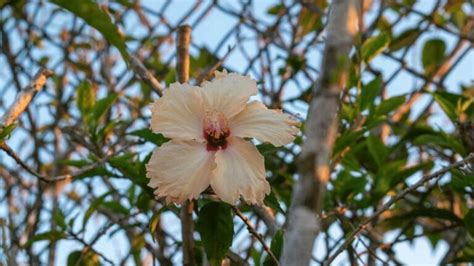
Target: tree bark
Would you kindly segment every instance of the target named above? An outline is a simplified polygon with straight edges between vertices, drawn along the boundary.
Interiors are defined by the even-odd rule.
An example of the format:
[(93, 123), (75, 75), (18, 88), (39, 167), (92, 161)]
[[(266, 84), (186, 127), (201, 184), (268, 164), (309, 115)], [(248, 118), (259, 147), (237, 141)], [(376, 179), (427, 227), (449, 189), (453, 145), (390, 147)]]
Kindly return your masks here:
[[(195, 261), (194, 240), (193, 234), (194, 232), (194, 225), (192, 216), (194, 205), (193, 201), (186, 201), (181, 208), (181, 227), (183, 247), (183, 265), (190, 266), (196, 265)], [(189, 48), (192, 28), (188, 25), (183, 25), (178, 28), (176, 45), (177, 51), (177, 59), (176, 66), (178, 81), (181, 83), (187, 83), (189, 80), (189, 67), (190, 63), (189, 56)]]
[(320, 229), (318, 213), (321, 209), (327, 182), (330, 177), (329, 162), (337, 132), (337, 114), (340, 102), (340, 95), (345, 83), (348, 72), (349, 59), (348, 55), (353, 43), (353, 39), (357, 29), (358, 0), (334, 0), (331, 6), (327, 28), (327, 39), (321, 67), (321, 74), (313, 89), (306, 125), (306, 136), (298, 162), (299, 172), (299, 178), (294, 188), (292, 202), (289, 211), (284, 247), (281, 259), (281, 265), (309, 265), (312, 255), (314, 241)]

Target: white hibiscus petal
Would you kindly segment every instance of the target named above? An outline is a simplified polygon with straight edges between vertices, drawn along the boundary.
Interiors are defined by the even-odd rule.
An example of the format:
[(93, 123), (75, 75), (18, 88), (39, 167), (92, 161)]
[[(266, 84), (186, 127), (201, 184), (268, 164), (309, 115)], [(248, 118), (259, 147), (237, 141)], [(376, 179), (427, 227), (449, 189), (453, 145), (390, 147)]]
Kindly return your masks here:
[(262, 103), (255, 101), (246, 105), (245, 109), (234, 117), (230, 119), (229, 123), (231, 134), (232, 136), (255, 138), (261, 141), (271, 143), (276, 146), (281, 146), (292, 142), (299, 131), (298, 126), (299, 122), (293, 119), (290, 115), (282, 113), (280, 110), (270, 110)]
[(210, 106), (214, 108), (215, 110), (224, 114), (228, 119), (241, 111), (251, 96), (257, 94), (258, 90), (256, 85), (256, 81), (247, 76), (242, 76), (235, 73), (218, 72), (215, 79), (210, 82), (203, 83), (203, 92)]
[(230, 204), (235, 204), (241, 195), (246, 202), (253, 204), (262, 204), (266, 194), (270, 193), (270, 186), (266, 179), (264, 163), (264, 159), (253, 144), (238, 137), (229, 137), (226, 149), (217, 151), (215, 155), (216, 167), (210, 180), (211, 186), (220, 199)]
[(194, 141), (179, 141), (171, 140), (160, 147), (154, 150), (149, 162), (146, 166), (147, 172), (147, 177), (150, 178), (149, 186), (156, 189), (155, 194), (158, 198), (165, 197), (167, 202), (173, 202), (179, 204), (188, 199), (197, 199), (201, 193), (209, 186), (212, 171), (215, 167), (214, 156), (214, 152), (208, 152), (205, 144)]
[(187, 140), (194, 140), (203, 141), (203, 121), (205, 114), (205, 105), (202, 93), (202, 88), (191, 86), (187, 84), (174, 83), (170, 85), (169, 89), (165, 90), (164, 95), (153, 103), (152, 110), (151, 129), (157, 133), (161, 133), (166, 137), (174, 139)]

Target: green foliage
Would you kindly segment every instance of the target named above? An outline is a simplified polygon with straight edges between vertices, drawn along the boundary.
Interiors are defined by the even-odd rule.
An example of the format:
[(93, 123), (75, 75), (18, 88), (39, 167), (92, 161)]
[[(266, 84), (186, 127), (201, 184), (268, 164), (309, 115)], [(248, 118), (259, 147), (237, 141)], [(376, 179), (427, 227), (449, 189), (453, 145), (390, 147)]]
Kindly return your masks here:
[(409, 29), (403, 32), (399, 35), (396, 37), (390, 42), (389, 49), (391, 52), (395, 52), (403, 48), (409, 47), (411, 45), (416, 41), (418, 37), (421, 33), (420, 29), (416, 28), (412, 29)]
[(464, 95), (455, 94), (447, 92), (438, 91), (433, 94), (434, 98), (439, 105), (452, 122), (455, 122), (464, 114), (468, 115), (468, 117), (473, 117), (474, 111), (474, 99), (463, 96)]
[[(199, 52), (198, 56), (191, 56), (190, 59), (190, 76), (197, 78), (204, 74), (205, 73), (218, 62), (219, 62), (219, 58), (215, 56), (212, 52), (211, 52), (206, 48), (204, 47), (199, 49)], [(175, 72), (171, 72), (167, 75), (171, 75), (165, 79), (169, 80), (171, 82), (172, 82), (176, 81), (175, 74), (176, 76)]]
[(32, 238), (27, 241), (24, 246), (25, 247), (27, 248), (32, 246), (33, 243), (46, 240), (51, 242), (55, 242), (61, 239), (67, 238), (66, 237), (66, 233), (62, 231), (52, 230), (53, 231), (48, 231), (41, 233), (37, 234)]
[(441, 39), (431, 39), (426, 41), (423, 48), (422, 53), (422, 64), (426, 73), (430, 74), (434, 72), (439, 66), (443, 61), (444, 57), (445, 59), (446, 46), (445, 42)]
[(474, 207), (473, 209), (469, 209), (469, 210), (465, 216), (464, 217), (464, 223), (467, 230), (472, 237), (474, 237)]
[(381, 77), (380, 75), (375, 77), (372, 81), (367, 84), (363, 86), (361, 93), (360, 102), (360, 110), (364, 110), (370, 107), (374, 106), (374, 102), (375, 98), (379, 95), (382, 89), (383, 82), (382, 75)]
[(462, 251), (457, 254), (456, 253), (457, 256), (452, 260), (448, 262), (450, 263), (455, 263), (453, 264), (464, 263), (472, 263), (474, 260), (474, 240), (472, 239), (470, 239), (468, 243), (467, 243)]
[(390, 220), (403, 221), (403, 220), (419, 218), (423, 217), (427, 218), (431, 218), (443, 220), (447, 220), (457, 225), (463, 225), (463, 220), (457, 216), (451, 211), (446, 209), (434, 208), (425, 208), (421, 207), (395, 217), (391, 217)]
[(0, 128), (0, 143), (5, 139), (9, 137), (9, 136), (13, 131), (16, 127), (16, 123), (15, 125), (14, 123), (2, 128)]
[(128, 135), (131, 135), (139, 137), (149, 142), (153, 143), (158, 146), (160, 146), (169, 140), (170, 139), (165, 138), (162, 134), (158, 134), (154, 133), (148, 128), (143, 128), (145, 129), (141, 129), (130, 132)]
[(205, 205), (200, 209), (196, 226), (196, 228), (200, 234), (202, 242), (208, 258), (211, 265), (220, 265), (223, 258), (232, 244), (233, 237), (234, 233), (232, 216), (230, 206), (221, 202), (212, 202)]
[(113, 93), (106, 97), (97, 101), (94, 106), (92, 110), (93, 121), (96, 123), (102, 118), (107, 111), (111, 108), (114, 101), (118, 98), (117, 94)]
[(389, 152), (382, 141), (377, 137), (370, 135), (367, 139), (367, 146), (369, 151), (372, 156), (378, 167), (381, 167), (384, 163), (388, 156)]
[[(284, 243), (284, 234), (283, 230), (278, 230), (273, 237), (271, 242), (270, 249), (275, 256), (276, 258), (280, 258)], [(277, 265), (273, 259), (268, 255), (267, 255), (263, 263), (264, 266), (270, 266)]]
[(95, 253), (89, 249), (85, 249), (81, 251), (74, 251), (69, 254), (67, 261), (67, 266), (98, 266), (102, 265), (100, 263), (99, 256)]
[(95, 89), (91, 83), (84, 81), (76, 89), (76, 104), (79, 110), (85, 126), (91, 135), (91, 140), (95, 142), (104, 138), (110, 133), (119, 122), (117, 121), (110, 121), (101, 127), (99, 127), (100, 122), (108, 111), (111, 109), (114, 103), (118, 98), (118, 94), (111, 93), (104, 98), (97, 100), (96, 97), (96, 93)]
[(399, 95), (401, 96), (397, 96), (389, 98), (381, 102), (377, 107), (374, 112), (374, 116), (376, 117), (383, 116), (387, 115), (396, 109), (405, 102), (407, 96), (403, 95)]
[(267, 14), (272, 15), (278, 15), (284, 12), (285, 12), (286, 8), (284, 4), (278, 4), (276, 5), (271, 7), (267, 10)]
[(385, 50), (385, 48), (389, 46), (390, 39), (389, 35), (385, 34), (386, 33), (382, 33), (378, 35), (373, 37), (368, 38), (364, 43), (361, 48), (362, 58), (365, 62), (369, 62), (378, 55)]
[(96, 95), (95, 91), (90, 83), (86, 81), (84, 81), (80, 83), (80, 84), (76, 89), (76, 102), (77, 106), (83, 117), (87, 115), (92, 109), (96, 102)]
[(98, 30), (105, 38), (108, 41), (117, 48), (120, 52), (124, 60), (128, 62), (129, 58), (123, 38), (120, 34), (117, 27), (113, 23), (108, 15), (102, 11), (95, 1), (91, 0), (72, 1), (66, 0), (50, 0), (55, 4), (69, 11), (75, 15), (81, 18), (91, 26)]

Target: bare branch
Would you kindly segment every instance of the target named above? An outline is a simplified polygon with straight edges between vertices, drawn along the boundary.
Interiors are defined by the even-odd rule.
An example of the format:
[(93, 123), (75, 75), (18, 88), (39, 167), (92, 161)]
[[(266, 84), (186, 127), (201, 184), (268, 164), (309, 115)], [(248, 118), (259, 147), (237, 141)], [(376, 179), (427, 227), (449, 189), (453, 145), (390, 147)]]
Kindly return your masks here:
[(40, 69), (35, 76), (32, 82), (23, 90), (18, 94), (14, 102), (7, 112), (3, 116), (0, 120), (0, 125), (7, 126), (15, 122), (22, 112), (26, 109), (33, 98), (43, 87), (47, 80), (47, 78), (53, 75), (53, 71), (46, 69)]
[(161, 97), (163, 93), (163, 89), (160, 83), (159, 82), (150, 71), (146, 69), (146, 68), (142, 63), (137, 57), (132, 55), (130, 58), (132, 68), (136, 75), (137, 75), (144, 81)]
[(249, 220), (237, 207), (233, 206), (231, 206), (234, 212), (246, 225), (248, 230), (262, 245), (264, 249), (272, 259), (277, 265), (280, 265), (279, 261), (270, 249), (263, 238), (255, 229)]

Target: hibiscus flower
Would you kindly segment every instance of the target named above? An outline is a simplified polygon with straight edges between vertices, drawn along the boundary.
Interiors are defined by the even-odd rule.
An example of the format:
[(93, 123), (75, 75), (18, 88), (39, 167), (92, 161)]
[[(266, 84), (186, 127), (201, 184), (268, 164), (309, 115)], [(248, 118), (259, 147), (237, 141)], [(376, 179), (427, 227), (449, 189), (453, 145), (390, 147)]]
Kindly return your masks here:
[(255, 80), (235, 73), (217, 72), (214, 81), (204, 83), (202, 87), (177, 83), (171, 84), (162, 97), (155, 101), (152, 106), (151, 131), (162, 134), (171, 140), (154, 150), (149, 162), (146, 166), (149, 186), (155, 189), (155, 195), (159, 198), (165, 197), (166, 201), (179, 204), (188, 199), (197, 199), (201, 193), (210, 186), (220, 199), (230, 204), (235, 204), (241, 197), (250, 204), (262, 204), (265, 197), (271, 190), (266, 178), (264, 159), (253, 143), (245, 138), (253, 138), (279, 146), (292, 142), (299, 131), (297, 127), (299, 123), (290, 116), (278, 110), (269, 110), (261, 103), (257, 101), (248, 102), (250, 97), (258, 92)]

